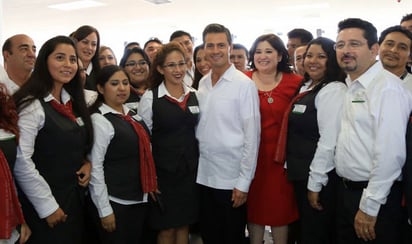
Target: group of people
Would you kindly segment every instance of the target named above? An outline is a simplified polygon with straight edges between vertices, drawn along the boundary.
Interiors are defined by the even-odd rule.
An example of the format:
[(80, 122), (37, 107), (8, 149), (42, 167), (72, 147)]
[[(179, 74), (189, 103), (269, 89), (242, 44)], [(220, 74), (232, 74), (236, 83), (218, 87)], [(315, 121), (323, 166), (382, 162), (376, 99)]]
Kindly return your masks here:
[(249, 51), (242, 44), (234, 44), (229, 29), (220, 24), (209, 24), (203, 29), (202, 44), (194, 49), (191, 35), (184, 31), (174, 31), (165, 45), (155, 37), (146, 42), (143, 48), (136, 42), (127, 44), (119, 63), (110, 47), (100, 46), (99, 32), (92, 26), (82, 26), (68, 36), (56, 36), (45, 42), (36, 56), (36, 46), (31, 38), (21, 34), (8, 38), (3, 46), (4, 69), (0, 69), (0, 179), (1, 183), (0, 214), (0, 243), (129, 243), (188, 244), (191, 231), (198, 231), (204, 244), (231, 243), (262, 243), (266, 226), (270, 227), (274, 243), (408, 243), (412, 237), (412, 76), (409, 72), (412, 55), (412, 13), (403, 17), (400, 25), (386, 28), (379, 37), (373, 23), (357, 18), (349, 18), (339, 22), (336, 41), (323, 37), (314, 38), (307, 30), (295, 29), (288, 33), (287, 45), (276, 34), (263, 34), (256, 39)]

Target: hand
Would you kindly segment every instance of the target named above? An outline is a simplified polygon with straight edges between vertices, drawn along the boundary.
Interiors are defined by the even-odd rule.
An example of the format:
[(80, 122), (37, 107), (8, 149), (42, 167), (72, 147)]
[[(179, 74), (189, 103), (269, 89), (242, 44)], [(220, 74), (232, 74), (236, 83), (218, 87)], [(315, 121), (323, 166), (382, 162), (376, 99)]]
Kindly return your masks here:
[(233, 203), (232, 207), (235, 208), (236, 208), (246, 203), (247, 197), (247, 193), (245, 192), (243, 192), (235, 188), (234, 188), (232, 192), (232, 196), (231, 200)]
[(26, 243), (26, 242), (29, 238), (31, 234), (31, 231), (29, 227), (26, 223), (24, 223), (21, 225), (20, 234), (19, 244), (23, 244)]
[(103, 229), (104, 229), (108, 232), (112, 232), (116, 229), (115, 216), (113, 213), (105, 217), (101, 218), (101, 222)]
[(89, 161), (85, 160), (83, 165), (82, 166), (76, 173), (78, 177), (78, 181), (79, 185), (86, 188), (89, 183), (91, 175), (91, 164)]
[(52, 228), (58, 224), (58, 223), (65, 222), (67, 218), (67, 216), (61, 208), (58, 208), (55, 212), (47, 217), (46, 220), (50, 228)]
[(156, 188), (155, 192), (150, 192), (149, 194), (154, 202), (157, 202), (156, 194), (161, 194), (161, 192), (157, 189)]
[(364, 241), (368, 241), (373, 240), (376, 238), (375, 230), (375, 226), (377, 218), (378, 217), (371, 216), (367, 214), (360, 210), (359, 209), (355, 217), (354, 223), (354, 227), (358, 238), (362, 238)]
[(309, 190), (308, 193), (308, 199), (309, 203), (311, 206), (313, 208), (320, 211), (324, 209), (323, 208), (321, 204), (320, 205), (319, 192), (313, 192)]

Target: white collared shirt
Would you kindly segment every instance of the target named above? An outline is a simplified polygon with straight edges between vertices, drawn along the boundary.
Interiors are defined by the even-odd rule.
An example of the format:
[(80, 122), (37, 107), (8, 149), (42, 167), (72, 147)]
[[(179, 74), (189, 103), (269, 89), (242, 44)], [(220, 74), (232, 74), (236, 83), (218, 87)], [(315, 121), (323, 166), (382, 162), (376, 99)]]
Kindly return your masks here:
[(401, 178), (401, 170), (405, 161), (406, 151), (405, 138), (407, 122), (411, 111), (411, 100), (410, 95), (403, 87), (398, 77), (383, 69), (382, 64), (378, 61), (356, 80), (352, 81), (348, 75), (346, 81), (348, 88), (345, 96), (342, 114), (341, 128), (338, 138), (336, 153), (336, 170), (338, 175), (353, 181), (369, 181), (368, 186), (363, 191), (359, 208), (368, 215), (377, 216), (380, 206), (385, 203), (393, 183)]
[[(34, 207), (40, 218), (46, 218), (57, 210), (59, 206), (54, 197), (48, 184), (45, 180), (39, 173), (32, 159), (34, 152), (35, 141), (38, 133), (43, 127), (45, 122), (45, 113), (40, 101), (36, 99), (26, 107), (20, 111), (18, 124), (20, 132), (19, 144), (17, 150), (17, 156), (14, 171), (14, 175), (16, 180), (23, 191)], [(70, 95), (62, 88), (61, 99), (65, 105), (70, 99)], [(50, 94), (43, 99), (47, 103), (53, 99), (57, 100)]]
[(11, 95), (12, 95), (20, 88), (15, 82), (10, 79), (8, 75), (3, 66), (0, 66), (0, 83), (3, 83), (7, 88), (8, 93)]
[(327, 173), (335, 168), (334, 158), (337, 139), (340, 127), (341, 115), (343, 101), (347, 88), (343, 82), (330, 82), (319, 91), (315, 98), (315, 107), (317, 111), (317, 120), (320, 136), (317, 145), (316, 151), (310, 166), (310, 169), (308, 183), (308, 189), (315, 192), (321, 192), (322, 186), (326, 186), (328, 182), (328, 177)]
[[(138, 108), (138, 112), (137, 110), (138, 115), (142, 117), (146, 125), (149, 129), (151, 132), (153, 125), (153, 119), (152, 121), (153, 113), (152, 109), (153, 99), (153, 94), (152, 90), (146, 90), (141, 99)], [(160, 98), (164, 96), (167, 96), (179, 102), (182, 102), (187, 94), (191, 92), (196, 92), (194, 89), (188, 86), (183, 83), (184, 93), (179, 99), (177, 99), (170, 95), (164, 84), (164, 82), (163, 82), (159, 85), (158, 90), (158, 98)]]
[(197, 128), (196, 135), (199, 142), (200, 153), (197, 183), (216, 189), (232, 190), (235, 188), (243, 192), (248, 192), (250, 184), (254, 176), (257, 160), (258, 150), (260, 139), (260, 124), (259, 99), (257, 89), (253, 81), (244, 74), (236, 69), (232, 64), (220, 78), (214, 86), (212, 86), (211, 77), (213, 71), (203, 77), (199, 84), (198, 95), (200, 110), (200, 120)]
[[(110, 204), (110, 200), (117, 203), (125, 205), (139, 204), (140, 203), (147, 202), (147, 192), (143, 196), (143, 201), (134, 201), (117, 198), (109, 195), (106, 184), (104, 174), (104, 162), (106, 153), (112, 139), (113, 139), (115, 131), (112, 123), (103, 116), (108, 113), (121, 114), (105, 104), (102, 104), (99, 108), (101, 114), (97, 113), (92, 114), (91, 117), (94, 130), (94, 143), (90, 154), (89, 159), (92, 164), (91, 178), (89, 186), (91, 197), (98, 211), (100, 218), (105, 217), (113, 213), (113, 210)], [(128, 114), (129, 110), (126, 105), (123, 105), (124, 114)], [(137, 115), (133, 116), (138, 120), (142, 120)]]

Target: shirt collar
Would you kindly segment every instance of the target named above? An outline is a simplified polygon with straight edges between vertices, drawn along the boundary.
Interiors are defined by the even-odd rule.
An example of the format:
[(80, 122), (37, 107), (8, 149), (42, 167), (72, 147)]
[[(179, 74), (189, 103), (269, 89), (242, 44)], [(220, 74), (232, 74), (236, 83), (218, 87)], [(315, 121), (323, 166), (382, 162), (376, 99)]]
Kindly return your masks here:
[[(62, 87), (61, 95), (61, 99), (64, 105), (65, 104), (70, 100), (70, 94), (63, 88)], [(58, 99), (56, 99), (50, 92), (45, 98), (44, 96), (44, 101), (47, 102), (51, 102), (49, 101), (54, 100), (58, 101)]]
[(92, 62), (90, 62), (86, 70), (87, 75), (90, 75), (92, 71), (93, 67), (93, 66)]
[[(105, 103), (101, 103), (103, 104), (99, 107), (99, 111), (100, 111), (102, 115), (104, 115), (108, 113), (118, 114), (123, 115), (106, 104)], [(127, 106), (123, 105), (122, 105), (124, 113), (127, 114), (129, 113), (129, 108)]]
[(364, 88), (368, 87), (373, 80), (376, 75), (376, 74), (380, 72), (380, 70), (383, 70), (383, 67), (380, 61), (376, 61), (374, 64), (359, 77), (356, 80), (352, 81), (348, 75), (346, 79), (347, 86), (349, 87), (356, 81), (358, 81)]
[[(167, 95), (168, 96), (172, 98), (173, 98), (167, 90), (165, 86), (164, 81), (159, 85), (158, 90), (158, 98), (160, 98)], [(188, 94), (191, 91), (189, 87), (182, 82), (184, 91), (184, 96)]]

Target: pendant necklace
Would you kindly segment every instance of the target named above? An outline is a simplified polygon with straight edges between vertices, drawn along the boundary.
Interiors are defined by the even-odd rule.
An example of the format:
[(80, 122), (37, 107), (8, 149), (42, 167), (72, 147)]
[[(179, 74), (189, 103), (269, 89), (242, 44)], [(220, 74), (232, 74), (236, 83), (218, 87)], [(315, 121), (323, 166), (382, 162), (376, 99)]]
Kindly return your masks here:
[(267, 98), (267, 102), (270, 104), (271, 104), (275, 101), (274, 100), (271, 95), (272, 95), (273, 89), (269, 92), (271, 93), (267, 92), (264, 92), (264, 96), (268, 97)]

